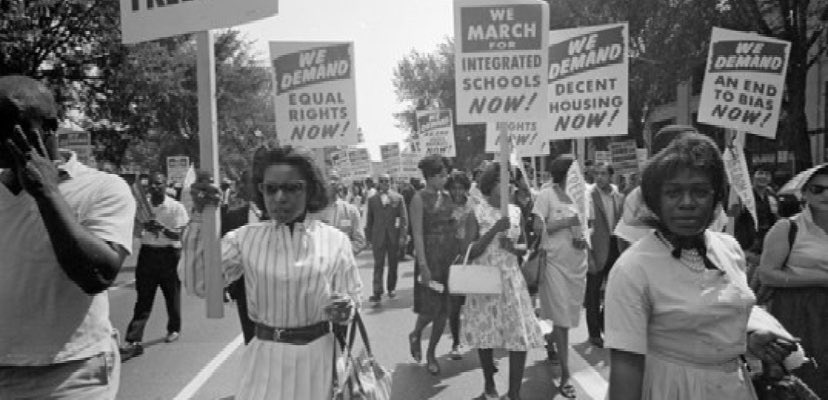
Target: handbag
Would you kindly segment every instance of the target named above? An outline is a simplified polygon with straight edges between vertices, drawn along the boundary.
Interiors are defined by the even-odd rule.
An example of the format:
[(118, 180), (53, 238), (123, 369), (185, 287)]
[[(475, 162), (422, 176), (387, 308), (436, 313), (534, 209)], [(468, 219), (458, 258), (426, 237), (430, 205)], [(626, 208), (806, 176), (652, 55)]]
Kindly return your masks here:
[(763, 373), (753, 378), (752, 381), (758, 400), (819, 400), (820, 398), (801, 380), (797, 377), (793, 375), (782, 366), (777, 367), (781, 370), (771, 371), (764, 362), (765, 367)]
[(462, 264), (452, 264), (450, 267), (448, 283), (449, 294), (498, 295), (502, 293), (502, 285), (500, 268), (496, 266), (492, 266), (468, 263), (471, 249), (471, 245), (469, 245)]
[[(341, 369), (336, 357), (336, 340), (334, 346), (332, 400), (391, 400), (392, 374), (375, 360), (369, 342), (366, 329), (358, 311), (352, 321), (347, 345)], [(354, 356), (353, 349), (357, 333), (361, 337), (364, 348)]]

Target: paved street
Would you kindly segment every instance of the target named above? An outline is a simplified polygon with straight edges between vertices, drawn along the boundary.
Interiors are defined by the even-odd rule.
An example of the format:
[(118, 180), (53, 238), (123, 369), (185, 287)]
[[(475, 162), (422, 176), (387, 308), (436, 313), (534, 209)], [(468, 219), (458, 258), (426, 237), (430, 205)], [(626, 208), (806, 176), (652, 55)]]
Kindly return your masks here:
[[(145, 337), (147, 344), (145, 354), (123, 364), (119, 399), (130, 400), (226, 399), (234, 394), (239, 362), (243, 348), (235, 305), (229, 302), (223, 319), (206, 319), (204, 301), (184, 294), (182, 308), (184, 322), (181, 340), (172, 344), (164, 343), (166, 316), (161, 295), (159, 291)], [(482, 393), (482, 376), (476, 355), (467, 348), (462, 361), (451, 361), (445, 355), (450, 349), (450, 337), (447, 332), (438, 349), (442, 370), (441, 377), (430, 376), (422, 365), (416, 365), (409, 356), (406, 338), (413, 326), (415, 315), (411, 312), (413, 263), (410, 259), (400, 264), (400, 281), (397, 300), (385, 300), (381, 308), (367, 308), (363, 310), (374, 352), (383, 366), (394, 371), (393, 399), (405, 400), (424, 399), (469, 399)], [(570, 357), (578, 399), (603, 400), (607, 385), (607, 352), (585, 344), (587, 333), (582, 319), (582, 326), (571, 333), (574, 351)], [(552, 383), (557, 377), (556, 372), (545, 360), (545, 351), (538, 349), (529, 353), (522, 394), (524, 400), (559, 398)], [(135, 298), (134, 284), (134, 257), (130, 257), (118, 281), (118, 286), (110, 291), (111, 313), (114, 326), (123, 332), (131, 317)], [(358, 258), (363, 281), (367, 285), (363, 295), (369, 296), (372, 264), (370, 252), (364, 252)], [(501, 393), (506, 392), (508, 376), (508, 357), (502, 352), (498, 356), (500, 372), (495, 376)]]

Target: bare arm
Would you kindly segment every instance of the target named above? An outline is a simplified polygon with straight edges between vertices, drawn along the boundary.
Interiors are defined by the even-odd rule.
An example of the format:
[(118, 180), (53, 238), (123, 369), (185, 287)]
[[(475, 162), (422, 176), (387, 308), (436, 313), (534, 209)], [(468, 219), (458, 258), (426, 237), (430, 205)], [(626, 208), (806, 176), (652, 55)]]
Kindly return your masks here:
[(641, 354), (621, 350), (611, 349), (610, 362), (611, 367), (609, 385), (609, 400), (640, 400), (642, 396), (642, 391), (645, 362), (645, 356)]
[(41, 196), (34, 197), (46, 228), (59, 264), (61, 268), (85, 293), (93, 295), (104, 291), (113, 283), (127, 254), (126, 250), (119, 245), (107, 242), (96, 236), (78, 222), (72, 209), (60, 193), (55, 190), (46, 192)]
[(790, 221), (780, 220), (769, 231), (764, 241), (763, 251), (757, 273), (762, 284), (770, 286), (783, 287), (828, 286), (828, 273), (816, 269), (807, 272), (803, 271), (794, 274), (788, 270), (784, 270), (784, 263), (790, 253), (788, 234), (790, 227)]
[(412, 238), (414, 242), (415, 254), (418, 264), (423, 270), (430, 272), (425, 255), (425, 247), (423, 235), (423, 202), (419, 192), (416, 192), (411, 201), (411, 216)]
[(352, 234), (350, 238), (354, 255), (358, 254), (363, 249), (366, 247), (366, 241), (364, 231), (360, 227), (360, 223), (361, 223), (359, 210), (354, 206), (349, 204), (345, 207), (348, 211), (348, 217), (351, 222)]

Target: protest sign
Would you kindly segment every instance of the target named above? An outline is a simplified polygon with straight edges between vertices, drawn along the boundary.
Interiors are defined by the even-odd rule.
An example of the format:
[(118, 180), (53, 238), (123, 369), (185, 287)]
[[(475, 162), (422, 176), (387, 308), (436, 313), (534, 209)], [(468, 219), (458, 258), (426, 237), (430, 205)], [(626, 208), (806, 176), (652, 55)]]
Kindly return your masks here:
[(168, 156), (166, 160), (167, 168), (167, 180), (176, 184), (176, 186), (183, 187), (183, 183), (186, 177), (190, 164), (190, 159), (186, 156)]
[(723, 160), (731, 189), (736, 193), (741, 201), (743, 206), (748, 210), (754, 221), (754, 227), (758, 226), (758, 222), (755, 199), (751, 181), (750, 173), (748, 169), (744, 152), (741, 146), (728, 146), (723, 155)]
[(63, 130), (62, 129), (58, 131), (58, 147), (67, 150), (74, 152), (79, 162), (88, 166), (93, 166), (94, 162), (94, 156), (91, 141), (91, 134), (85, 131)]
[(400, 148), (399, 143), (392, 143), (390, 144), (380, 145), (381, 158), (383, 163), (383, 172), (389, 174), (395, 178), (399, 178), (401, 173), (402, 165), (401, 166)]
[(363, 180), (373, 175), (373, 168), (371, 162), (370, 155), (367, 149), (363, 148), (348, 148), (347, 153), (350, 164), (351, 178), (356, 181)]
[(546, 86), (544, 82), (547, 66), (548, 5), (544, 2), (531, 0), (454, 0), (456, 51), (455, 63), (456, 79), (456, 107), (458, 124), (522, 120), (541, 120), (547, 117)]
[(790, 46), (789, 42), (754, 34), (717, 28), (713, 28), (707, 63), (698, 112), (698, 122), (755, 134), (770, 138), (775, 138), (780, 113)]
[(348, 152), (346, 148), (337, 148), (329, 153), (329, 157), (333, 170), (336, 171), (342, 181), (349, 182), (353, 180), (352, 172), (348, 156)]
[(210, 1), (174, 0), (120, 0), (121, 30), (123, 43), (128, 44), (199, 31), (228, 27), (275, 15), (278, 11), (278, 0)]
[(400, 178), (408, 181), (413, 178), (422, 179), (422, 174), (418, 167), (420, 161), (422, 157), (418, 154), (409, 152), (401, 153), (402, 169)]
[(512, 148), (522, 157), (526, 156), (549, 155), (548, 136), (545, 132), (543, 122), (533, 122), (488, 122), (486, 128), (486, 134), (485, 151), (488, 153), (495, 153), (500, 151), (499, 142), (499, 126), (506, 125), (510, 135)]
[(450, 109), (439, 109), (437, 110), (416, 110), (416, 117), (418, 132), (418, 146), (423, 155), (438, 154), (445, 157), (454, 157), (456, 154), (453, 126), (452, 113)]
[(611, 159), (615, 174), (620, 175), (625, 175), (639, 172), (639, 167), (638, 154), (635, 141), (633, 140), (626, 140), (609, 143), (609, 146), (611, 155)]
[(553, 31), (549, 31), (548, 106), (551, 140), (627, 134), (628, 107), (628, 23), (620, 23)]
[(312, 148), (321, 148), (327, 146), (349, 145), (358, 143), (358, 129), (356, 121), (356, 103), (354, 73), (354, 59), (353, 44), (349, 42), (335, 43), (311, 42), (270, 42), (270, 57), (274, 71), (274, 100), (277, 136), (282, 144)]
[(580, 168), (579, 163), (577, 160), (571, 164), (566, 176), (566, 187), (565, 191), (577, 209), (580, 222), (580, 226), (576, 227), (572, 227), (574, 237), (582, 237), (590, 244), (590, 236), (588, 233), (589, 205), (589, 200), (586, 191), (586, 182)]
[(595, 153), (594, 158), (596, 163), (601, 163), (612, 164), (611, 152), (609, 151), (605, 151), (597, 150), (599, 151), (595, 151)]

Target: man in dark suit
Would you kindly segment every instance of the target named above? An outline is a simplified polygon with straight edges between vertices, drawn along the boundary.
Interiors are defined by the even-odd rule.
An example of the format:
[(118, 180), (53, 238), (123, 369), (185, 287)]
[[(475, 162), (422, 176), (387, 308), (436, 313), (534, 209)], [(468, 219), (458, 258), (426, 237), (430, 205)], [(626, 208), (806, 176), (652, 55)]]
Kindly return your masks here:
[(599, 348), (603, 348), (603, 340), (601, 334), (603, 330), (603, 313), (601, 288), (608, 275), (609, 270), (619, 256), (617, 238), (612, 234), (623, 210), (624, 197), (611, 182), (614, 172), (611, 165), (602, 162), (594, 165), (593, 169), (595, 184), (589, 188), (589, 194), (593, 209), (592, 217), (591, 250), (589, 251), (587, 281), (585, 297), (586, 318), (590, 343)]
[(374, 260), (373, 294), (368, 300), (378, 305), (384, 292), (383, 283), (384, 264), (387, 256), (389, 266), (388, 270), (387, 287), (388, 297), (393, 299), (395, 295), (399, 250), (399, 246), (405, 239), (408, 222), (407, 213), (404, 198), (399, 194), (390, 190), (390, 176), (386, 174), (379, 177), (378, 193), (368, 199), (365, 233), (366, 240), (372, 245)]

